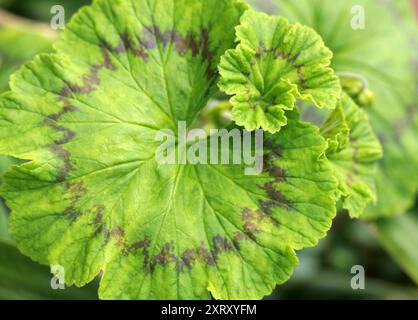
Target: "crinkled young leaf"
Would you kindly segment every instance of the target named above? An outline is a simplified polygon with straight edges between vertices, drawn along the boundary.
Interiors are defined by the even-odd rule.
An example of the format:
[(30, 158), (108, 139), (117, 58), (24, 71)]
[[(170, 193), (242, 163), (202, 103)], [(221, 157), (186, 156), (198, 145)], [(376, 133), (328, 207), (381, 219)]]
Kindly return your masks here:
[(327, 139), (328, 145), (327, 154), (335, 153), (348, 147), (350, 142), (350, 128), (346, 120), (346, 114), (341, 100), (337, 105), (335, 110), (329, 115), (321, 126), (321, 134)]
[(240, 26), (236, 27), (239, 44), (236, 49), (228, 50), (222, 58), (219, 66), (221, 77), (219, 85), (222, 91), (232, 96), (231, 101), (233, 106), (232, 117), (235, 122), (249, 130), (261, 128), (272, 133), (278, 132), (287, 122), (285, 112), (294, 108), (296, 100), (308, 101), (320, 108), (326, 107), (331, 108), (335, 107), (340, 91), (339, 81), (329, 66), (331, 62), (332, 54), (315, 31), (307, 27), (297, 24), (289, 24), (287, 20), (281, 17), (270, 17), (263, 13), (248, 10), (242, 17)]
[[(391, 0), (387, 1), (365, 0), (300, 0), (296, 1), (280, 0), (272, 0), (276, 5), (276, 10), (270, 13), (283, 15), (292, 21), (296, 21), (310, 26), (317, 31), (334, 54), (332, 67), (338, 72), (356, 74), (367, 80), (370, 89), (373, 93), (375, 100), (371, 108), (366, 109), (373, 127), (384, 149), (384, 158), (379, 163), (379, 168), (376, 177), (377, 181), (378, 201), (376, 205), (370, 205), (363, 216), (369, 218), (393, 215), (407, 210), (415, 201), (418, 188), (418, 134), (418, 96), (417, 92), (418, 74), (417, 68), (418, 32), (415, 13), (410, 0)], [(351, 22), (358, 26), (358, 18), (364, 8), (365, 18), (365, 29), (354, 29)]]
[(275, 285), (288, 279), (297, 261), (295, 250), (314, 245), (325, 235), (335, 214), (335, 180), (330, 166), (324, 155), (327, 144), (316, 127), (290, 117), (288, 126), (277, 135), (268, 139), (265, 172), (257, 176), (246, 176), (241, 165), (161, 165), (154, 158), (159, 143), (154, 139), (158, 129), (176, 129), (178, 120), (185, 120), (190, 127), (217, 87), (217, 64), (221, 55), (234, 44), (234, 28), (246, 7), (236, 1), (210, 0), (171, 0), (167, 1), (137, 0), (98, 0), (78, 14), (67, 27), (54, 54), (41, 55), (18, 72), (11, 82), (12, 92), (2, 95), (0, 102), (0, 152), (31, 161), (7, 172), (2, 192), (12, 212), (11, 231), (20, 249), (40, 263), (64, 265), (67, 284), (85, 285), (102, 271), (100, 298), (182, 298), (253, 298), (259, 298), (271, 292)]
[(375, 177), (377, 166), (377, 162), (382, 158), (382, 149), (380, 144), (370, 125), (368, 117), (364, 110), (360, 109), (346, 94), (343, 94), (340, 102), (336, 109), (322, 127), (321, 132), (328, 141), (329, 147), (327, 151), (327, 156), (331, 163), (339, 183), (339, 195), (342, 199), (343, 208), (347, 209), (351, 217), (359, 217), (364, 211), (368, 203), (377, 201), (375, 182)]

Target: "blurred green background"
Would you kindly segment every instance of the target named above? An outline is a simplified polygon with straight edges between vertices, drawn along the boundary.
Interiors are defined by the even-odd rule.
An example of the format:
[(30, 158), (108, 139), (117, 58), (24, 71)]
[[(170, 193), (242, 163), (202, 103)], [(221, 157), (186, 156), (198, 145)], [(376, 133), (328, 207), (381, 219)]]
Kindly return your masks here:
[[(418, 299), (418, 205), (407, 214), (371, 222), (350, 219), (344, 211), (338, 215), (328, 236), (317, 247), (299, 252), (300, 264), (293, 276), (285, 285), (278, 287), (268, 299)], [(81, 6), (91, 2), (83, 0), (70, 0), (66, 1), (46, 0), (29, 1), (19, 0), (0, 0), (0, 92), (8, 90), (8, 77), (23, 63), (38, 53), (49, 51), (58, 34), (50, 29), (47, 23), (51, 18), (50, 8), (54, 5), (63, 5), (66, 11), (66, 20)], [(7, 221), (9, 213), (3, 201), (0, 198), (0, 299), (97, 299), (97, 282), (93, 283), (83, 288), (68, 288), (64, 290), (52, 290), (50, 285), (52, 276), (48, 267), (38, 265), (19, 253), (7, 231)], [(353, 290), (350, 285), (353, 275), (349, 272), (354, 265), (364, 265), (366, 275), (365, 290)], [(0, 179), (9, 166), (18, 163), (15, 159), (0, 156)], [(272, 10), (270, 0), (257, 0), (256, 6), (267, 11)]]

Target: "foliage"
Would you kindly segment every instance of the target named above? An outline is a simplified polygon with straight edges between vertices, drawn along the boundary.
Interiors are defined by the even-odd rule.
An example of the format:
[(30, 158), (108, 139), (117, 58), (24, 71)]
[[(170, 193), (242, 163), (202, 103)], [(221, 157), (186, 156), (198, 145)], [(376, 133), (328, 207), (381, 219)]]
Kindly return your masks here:
[(262, 13), (255, 13), (248, 11), (242, 17), (240, 26), (235, 30), (240, 44), (234, 49), (226, 52), (220, 64), (221, 81), (220, 86), (221, 90), (232, 96), (231, 102), (233, 106), (232, 117), (237, 124), (244, 126), (247, 130), (262, 129), (272, 133), (277, 132), (288, 123), (284, 111), (293, 110), (296, 100), (310, 102), (320, 108), (326, 107), (334, 109), (340, 94), (340, 83), (330, 67), (332, 53), (324, 45), (321, 38), (311, 29), (297, 24), (289, 24), (286, 19), (279, 17), (270, 17)]
[[(298, 261), (295, 251), (314, 246), (326, 235), (339, 208), (347, 210), (352, 217), (370, 218), (391, 215), (410, 207), (416, 192), (417, 156), (416, 74), (410, 65), (414, 52), (408, 36), (414, 35), (414, 25), (408, 21), (401, 31), (390, 24), (409, 13), (404, 3), (383, 5), (366, 0), (360, 2), (375, 15), (366, 21), (370, 26), (360, 34), (349, 28), (348, 17), (353, 1), (277, 1), (280, 17), (257, 12), (238, 0), (97, 0), (74, 16), (51, 53), (40, 55), (28, 62), (11, 77), (10, 90), (0, 96), (0, 154), (25, 160), (5, 173), (1, 192), (11, 210), (10, 231), (20, 251), (42, 264), (64, 266), (68, 285), (84, 286), (100, 274), (99, 297), (105, 299), (196, 299), (209, 298), (226, 299), (261, 298), (289, 279)], [(189, 130), (204, 122), (205, 109), (214, 97), (230, 101), (220, 101), (222, 112), (231, 110), (232, 126), (250, 131), (264, 129), (264, 171), (256, 176), (245, 175), (245, 166), (234, 164), (191, 164), (161, 165), (154, 157), (160, 144), (155, 139), (156, 132), (163, 129), (178, 130), (178, 121), (186, 121)], [(401, 245), (390, 228), (402, 227), (378, 222), (382, 239), (389, 251), (397, 251)], [(406, 255), (397, 259), (411, 268), (415, 261), (410, 249)], [(49, 47), (49, 39), (26, 53), (32, 55)], [(5, 45), (17, 35), (0, 29)], [(3, 56), (20, 59), (10, 69), (28, 58), (4, 51)], [(385, 52), (387, 36), (396, 44), (392, 52)], [(6, 232), (0, 230), (2, 238), (10, 240)]]
[[(383, 146), (385, 155), (379, 166), (376, 182), (379, 201), (374, 205), (369, 206), (364, 216), (369, 219), (403, 213), (413, 205), (418, 189), (418, 120), (418, 72), (417, 68), (418, 34), (414, 13), (409, 0), (390, 1), (358, 0), (301, 0), (295, 1), (273, 0), (271, 10), (291, 20), (311, 26), (323, 37), (325, 43), (335, 55), (331, 65), (343, 79), (356, 79), (373, 92), (374, 100), (371, 107), (366, 109), (373, 127)], [(352, 8), (359, 5), (364, 8), (366, 25), (364, 29), (352, 30), (351, 23), (353, 16)]]

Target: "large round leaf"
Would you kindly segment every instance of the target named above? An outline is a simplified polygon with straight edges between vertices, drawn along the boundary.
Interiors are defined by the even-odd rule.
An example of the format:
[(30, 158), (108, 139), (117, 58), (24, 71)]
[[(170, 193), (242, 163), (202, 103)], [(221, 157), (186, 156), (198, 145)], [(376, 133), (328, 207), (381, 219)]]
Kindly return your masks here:
[(289, 114), (289, 123), (278, 135), (266, 137), (264, 173), (249, 177), (241, 165), (164, 165), (156, 161), (155, 155), (160, 143), (154, 139), (160, 129), (177, 131), (178, 121), (186, 121), (189, 129), (216, 89), (217, 65), (222, 54), (234, 45), (234, 28), (246, 7), (236, 1), (206, 0), (171, 0), (167, 1), (137, 0), (98, 0), (78, 14), (67, 27), (53, 54), (40, 55), (14, 75), (11, 84), (12, 91), (0, 97), (0, 152), (30, 161), (7, 172), (2, 192), (12, 212), (11, 231), (21, 251), (42, 263), (62, 265), (65, 269), (65, 279), (68, 284), (84, 285), (101, 273), (100, 298), (194, 298), (259, 298), (271, 292), (275, 285), (288, 279), (297, 261), (295, 250), (315, 245), (326, 233), (335, 214), (334, 194), (337, 186), (331, 167), (323, 155), (328, 145), (315, 126), (300, 122), (296, 114)]

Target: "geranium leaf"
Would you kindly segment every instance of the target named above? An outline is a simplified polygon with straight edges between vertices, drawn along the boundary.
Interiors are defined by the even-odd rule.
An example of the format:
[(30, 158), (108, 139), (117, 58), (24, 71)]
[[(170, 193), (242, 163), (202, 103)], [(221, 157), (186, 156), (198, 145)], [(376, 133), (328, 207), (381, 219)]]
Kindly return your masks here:
[(248, 10), (243, 16), (240, 24), (237, 28), (237, 38), (239, 43), (236, 49), (229, 50), (222, 58), (220, 65), (221, 80), (219, 85), (222, 91), (233, 96), (231, 102), (233, 106), (232, 115), (234, 121), (248, 130), (261, 128), (272, 133), (278, 132), (287, 123), (285, 111), (294, 109), (296, 100), (308, 101), (320, 108), (327, 107), (331, 109), (335, 107), (340, 91), (339, 81), (329, 66), (331, 62), (332, 54), (315, 31), (307, 27), (296, 24), (289, 24), (287, 20), (281, 17), (270, 17), (263, 13)]
[(343, 204), (343, 208), (347, 209), (351, 217), (359, 217), (364, 211), (368, 203), (374, 203), (377, 201), (375, 181), (375, 176), (378, 162), (382, 156), (382, 148), (370, 125), (368, 117), (364, 110), (360, 109), (346, 94), (343, 94), (340, 102), (336, 109), (324, 124), (321, 129), (322, 134), (327, 138), (329, 146), (327, 153), (327, 157), (331, 162), (337, 178), (339, 182), (339, 189)]
[(334, 194), (337, 186), (331, 166), (325, 157), (327, 144), (316, 126), (299, 121), (293, 111), (288, 113), (288, 124), (278, 135), (266, 137), (265, 171), (257, 176), (247, 176), (242, 165), (162, 165), (154, 158), (160, 143), (154, 139), (160, 129), (177, 129), (179, 119), (192, 127), (197, 115), (216, 91), (217, 67), (221, 55), (234, 45), (234, 28), (246, 7), (237, 1), (207, 0), (172, 0), (168, 1), (136, 0), (99, 0), (79, 12), (68, 25), (54, 53), (39, 56), (13, 76), (11, 84), (12, 91), (0, 97), (0, 152), (30, 161), (7, 171), (2, 192), (11, 210), (11, 232), (21, 251), (41, 263), (63, 265), (67, 284), (85, 285), (101, 272), (100, 297), (138, 299), (189, 298), (259, 298), (271, 292), (275, 285), (288, 279), (297, 261), (295, 250), (315, 245), (328, 231), (335, 213)]
[[(332, 66), (336, 73), (348, 73), (357, 75), (366, 80), (368, 85), (374, 96), (374, 103), (367, 110), (372, 126), (384, 148), (384, 158), (380, 161), (376, 177), (376, 183), (379, 201), (374, 205), (370, 205), (363, 216), (368, 219), (389, 216), (406, 211), (414, 204), (418, 190), (418, 146), (418, 114), (417, 73), (418, 30), (414, 8), (409, 0), (384, 1), (364, 0), (301, 0), (297, 1), (273, 0), (277, 9), (268, 13), (282, 15), (290, 20), (305, 24), (315, 29), (322, 37), (325, 43), (334, 53)], [(359, 10), (364, 10), (365, 28), (352, 28), (352, 20), (357, 21)]]

